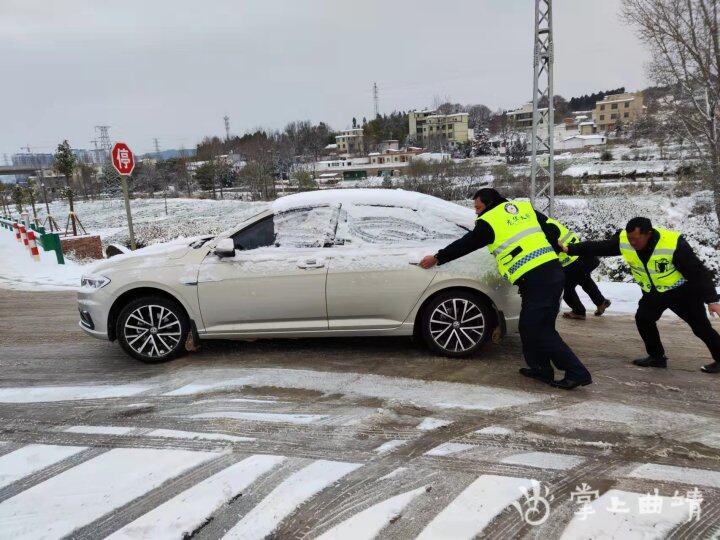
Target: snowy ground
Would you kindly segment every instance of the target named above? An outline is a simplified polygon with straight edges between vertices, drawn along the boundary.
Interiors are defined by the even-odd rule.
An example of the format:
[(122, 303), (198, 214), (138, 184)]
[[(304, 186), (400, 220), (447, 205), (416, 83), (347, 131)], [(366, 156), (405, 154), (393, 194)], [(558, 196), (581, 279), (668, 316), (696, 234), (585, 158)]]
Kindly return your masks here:
[[(300, 340), (245, 343), (208, 343), (200, 353), (163, 365), (141, 365), (125, 357), (116, 345), (88, 338), (77, 330), (72, 294), (5, 291), (0, 300), (0, 363), (3, 367), (0, 403), (0, 538), (228, 538), (421, 539), (472, 538), (714, 538), (720, 533), (720, 420), (716, 379), (697, 370), (704, 348), (685, 326), (668, 320), (660, 325), (664, 336), (672, 332), (670, 370), (641, 370), (628, 363), (641, 346), (630, 318), (605, 318), (561, 323), (561, 331), (592, 371), (596, 384), (568, 394), (518, 376), (520, 342), (515, 337), (487, 348), (477, 359), (460, 361), (435, 358), (403, 339)], [(26, 322), (40, 309), (54, 324), (28, 335)], [(702, 499), (699, 516), (692, 516), (693, 492)], [(538, 514), (526, 512), (542, 496)]]

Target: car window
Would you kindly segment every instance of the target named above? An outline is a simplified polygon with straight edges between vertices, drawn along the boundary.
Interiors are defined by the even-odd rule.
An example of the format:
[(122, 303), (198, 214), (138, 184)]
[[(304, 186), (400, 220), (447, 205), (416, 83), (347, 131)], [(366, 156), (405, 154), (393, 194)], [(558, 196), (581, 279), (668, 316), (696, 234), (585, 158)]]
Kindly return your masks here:
[(321, 247), (330, 241), (334, 228), (332, 224), (333, 208), (326, 206), (293, 210), (276, 214), (263, 219), (236, 233), (232, 237), (236, 249), (243, 250), (250, 250), (268, 246), (281, 247)]
[(340, 211), (334, 245), (361, 244), (388, 245), (403, 245), (420, 243), (435, 240), (444, 241), (457, 239), (467, 231), (462, 227), (428, 211), (418, 211), (407, 208), (384, 206), (343, 204)]

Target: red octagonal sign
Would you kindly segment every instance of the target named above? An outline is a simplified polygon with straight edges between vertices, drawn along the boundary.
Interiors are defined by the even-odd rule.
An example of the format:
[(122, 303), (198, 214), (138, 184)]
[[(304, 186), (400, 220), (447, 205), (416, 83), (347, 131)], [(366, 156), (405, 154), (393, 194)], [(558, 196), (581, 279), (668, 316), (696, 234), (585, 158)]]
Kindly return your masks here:
[(135, 167), (134, 157), (132, 152), (126, 144), (118, 141), (113, 147), (111, 152), (112, 164), (119, 174), (124, 175), (130, 175)]

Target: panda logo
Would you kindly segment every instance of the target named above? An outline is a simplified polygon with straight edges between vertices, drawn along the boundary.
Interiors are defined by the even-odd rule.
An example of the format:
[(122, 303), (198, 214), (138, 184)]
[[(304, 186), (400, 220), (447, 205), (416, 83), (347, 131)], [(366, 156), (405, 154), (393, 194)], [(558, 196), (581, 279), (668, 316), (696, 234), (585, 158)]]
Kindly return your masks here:
[(515, 205), (511, 203), (507, 203), (504, 207), (505, 211), (510, 214), (514, 215), (518, 214), (518, 209)]

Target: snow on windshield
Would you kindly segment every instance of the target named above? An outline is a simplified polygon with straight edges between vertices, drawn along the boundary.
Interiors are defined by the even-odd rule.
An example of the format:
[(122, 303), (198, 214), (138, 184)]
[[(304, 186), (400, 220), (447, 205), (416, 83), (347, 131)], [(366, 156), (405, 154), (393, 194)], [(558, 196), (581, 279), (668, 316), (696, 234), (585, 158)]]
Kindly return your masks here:
[(463, 235), (467, 231), (457, 225), (431, 212), (420, 210), (413, 210), (409, 208), (344, 203), (341, 208), (337, 227), (335, 243), (345, 245), (373, 244), (392, 245), (407, 245), (430, 241), (452, 241)]

